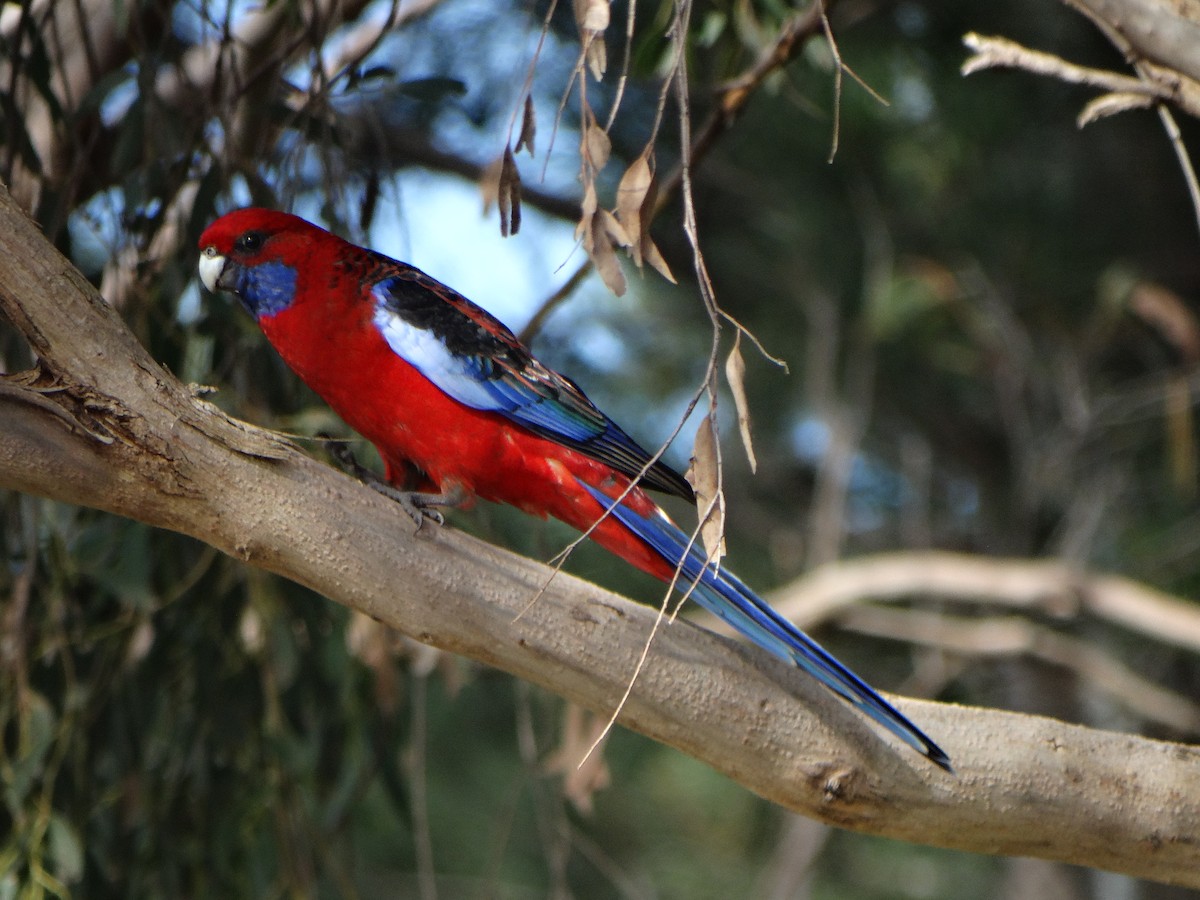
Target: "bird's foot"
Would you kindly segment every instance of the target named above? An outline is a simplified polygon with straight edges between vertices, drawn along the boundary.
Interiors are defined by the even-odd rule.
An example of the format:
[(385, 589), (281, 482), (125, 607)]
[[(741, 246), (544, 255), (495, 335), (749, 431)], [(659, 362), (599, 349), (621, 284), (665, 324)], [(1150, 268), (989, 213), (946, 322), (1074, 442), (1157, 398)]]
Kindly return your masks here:
[(418, 534), (427, 518), (440, 526), (444, 524), (444, 516), (437, 507), (453, 507), (462, 505), (467, 499), (468, 495), (465, 489), (456, 484), (440, 492), (407, 491), (399, 489), (377, 478), (369, 484), (379, 492), (398, 502), (416, 523)]
[(419, 491), (403, 490), (385, 481), (374, 472), (360, 464), (349, 446), (339, 440), (329, 439), (328, 444), (330, 454), (346, 471), (371, 488), (398, 503), (401, 507), (414, 521), (419, 533), (427, 519), (440, 526), (444, 524), (444, 516), (437, 507), (460, 505), (465, 500), (465, 493), (460, 487), (438, 493)]
[(419, 533), (428, 519), (440, 526), (444, 524), (444, 514), (436, 507), (454, 505), (454, 498), (444, 493), (437, 494), (415, 491), (400, 490), (381, 481), (368, 482), (378, 492), (396, 501), (415, 522)]

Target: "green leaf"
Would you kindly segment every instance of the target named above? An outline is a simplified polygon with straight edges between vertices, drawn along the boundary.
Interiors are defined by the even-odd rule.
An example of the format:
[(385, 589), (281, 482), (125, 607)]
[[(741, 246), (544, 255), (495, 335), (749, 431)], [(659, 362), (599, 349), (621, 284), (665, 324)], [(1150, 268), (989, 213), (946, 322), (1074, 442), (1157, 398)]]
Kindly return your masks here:
[(442, 101), (450, 97), (459, 97), (467, 94), (467, 86), (463, 81), (446, 77), (430, 77), (402, 82), (397, 86), (398, 91), (403, 95), (426, 102), (435, 102)]
[(50, 857), (53, 862), (54, 873), (60, 881), (69, 884), (77, 881), (83, 876), (84, 858), (82, 844), (77, 833), (71, 824), (59, 815), (51, 815), (47, 833)]
[(43, 761), (54, 740), (57, 723), (57, 717), (51, 704), (39, 693), (30, 691), (27, 697), (27, 705), (21, 722), (17, 754), (11, 768), (11, 777), (5, 788), (6, 802), (10, 809), (14, 809), (22, 804), (43, 773)]

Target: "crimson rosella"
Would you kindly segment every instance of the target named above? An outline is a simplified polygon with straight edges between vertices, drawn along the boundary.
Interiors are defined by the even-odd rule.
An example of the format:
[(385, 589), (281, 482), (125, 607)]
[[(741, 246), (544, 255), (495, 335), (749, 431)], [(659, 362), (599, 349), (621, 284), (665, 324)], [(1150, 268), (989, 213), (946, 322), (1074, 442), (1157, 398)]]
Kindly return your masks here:
[(703, 552), (669, 520), (643, 489), (653, 489), (694, 502), (691, 486), (680, 474), (645, 451), (587, 398), (575, 383), (540, 363), (502, 323), (461, 295), (413, 267), (349, 243), (294, 215), (262, 209), (243, 209), (218, 218), (201, 236), (200, 276), (209, 291), (225, 290), (236, 295), (286, 362), (357, 431), (379, 449), (388, 484), (417, 491), (391, 491), (420, 522), (422, 510), (480, 497), (567, 522), (637, 568), (670, 583), (678, 571), (681, 584), (692, 584), (695, 601), (765, 649), (799, 667), (941, 767), (951, 769), (947, 755), (900, 712), (725, 569), (708, 563)]

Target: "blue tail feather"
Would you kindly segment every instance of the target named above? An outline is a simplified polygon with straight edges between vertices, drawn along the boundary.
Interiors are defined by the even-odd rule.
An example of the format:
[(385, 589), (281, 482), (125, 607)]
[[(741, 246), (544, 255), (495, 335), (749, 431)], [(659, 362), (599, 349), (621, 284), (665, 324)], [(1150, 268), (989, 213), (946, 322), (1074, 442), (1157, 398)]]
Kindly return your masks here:
[[(695, 583), (691, 596), (704, 608), (763, 648), (801, 668), (864, 714), (887, 729), (942, 768), (952, 772), (949, 758), (933, 741), (850, 670), (756, 595), (732, 573), (708, 563), (702, 549), (694, 543), (689, 547), (689, 539), (663, 515), (644, 517), (623, 504), (611, 508), (610, 514), (645, 541), (670, 564), (679, 568), (681, 591)], [(612, 500), (585, 484), (589, 492), (606, 508), (612, 506)]]

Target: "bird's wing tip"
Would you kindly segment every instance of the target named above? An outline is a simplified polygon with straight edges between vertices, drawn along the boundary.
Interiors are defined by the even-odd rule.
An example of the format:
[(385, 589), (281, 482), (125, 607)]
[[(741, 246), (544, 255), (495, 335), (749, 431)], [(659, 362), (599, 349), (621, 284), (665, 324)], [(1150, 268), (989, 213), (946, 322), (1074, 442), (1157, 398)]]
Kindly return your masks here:
[(927, 742), (924, 751), (924, 755), (932, 762), (940, 768), (952, 775), (957, 775), (951, 763), (950, 757), (939, 747), (931, 742)]

